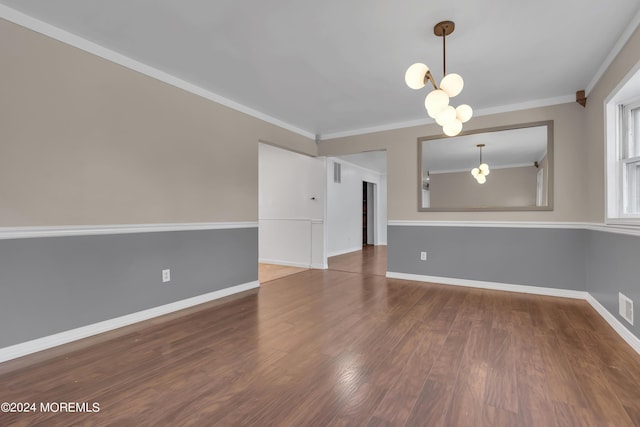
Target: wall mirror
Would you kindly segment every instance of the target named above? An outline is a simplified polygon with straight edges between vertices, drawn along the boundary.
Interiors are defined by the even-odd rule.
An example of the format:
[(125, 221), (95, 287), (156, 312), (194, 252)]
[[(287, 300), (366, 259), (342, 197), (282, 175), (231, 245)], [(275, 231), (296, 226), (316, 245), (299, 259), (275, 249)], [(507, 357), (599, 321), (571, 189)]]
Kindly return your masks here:
[(504, 211), (553, 210), (553, 121), (544, 121), (468, 131), (454, 137), (447, 137), (443, 135), (418, 138), (419, 175), (418, 180), (418, 211)]

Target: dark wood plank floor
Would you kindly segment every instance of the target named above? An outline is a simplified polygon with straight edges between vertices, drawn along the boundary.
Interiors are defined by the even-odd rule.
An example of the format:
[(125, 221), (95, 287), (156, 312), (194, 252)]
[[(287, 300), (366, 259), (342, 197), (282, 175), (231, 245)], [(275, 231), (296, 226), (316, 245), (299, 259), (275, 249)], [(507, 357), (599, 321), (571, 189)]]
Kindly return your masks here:
[(371, 274), (376, 275), (385, 276), (387, 269), (387, 246), (383, 245), (379, 246), (368, 245), (363, 247), (362, 251), (357, 251), (338, 256), (328, 258), (328, 268), (332, 270), (360, 273), (367, 275)]
[(146, 425), (287, 426), (640, 426), (640, 357), (583, 301), (392, 280), (382, 276), (341, 271), (310, 270), (270, 282), (268, 286), (194, 310), (141, 324), (106, 338), (92, 338), (84, 348), (69, 346), (69, 353), (54, 353), (54, 358), (29, 364), (26, 359), (0, 364), (0, 402), (98, 402), (100, 413), (72, 413), (0, 414), (0, 425), (93, 425), (142, 426)]

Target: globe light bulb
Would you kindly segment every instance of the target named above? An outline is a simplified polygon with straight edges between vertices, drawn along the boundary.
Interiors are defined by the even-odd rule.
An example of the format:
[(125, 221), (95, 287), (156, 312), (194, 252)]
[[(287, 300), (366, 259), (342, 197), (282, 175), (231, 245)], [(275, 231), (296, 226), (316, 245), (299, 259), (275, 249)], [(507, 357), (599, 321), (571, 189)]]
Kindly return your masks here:
[(486, 181), (486, 177), (484, 175), (480, 174), (479, 174), (477, 178), (478, 183), (480, 184), (484, 184)]
[(444, 91), (449, 97), (454, 97), (459, 94), (463, 90), (464, 82), (462, 78), (459, 74), (452, 73), (446, 75), (442, 80), (440, 84), (440, 89)]
[(451, 106), (448, 106), (440, 112), (436, 117), (436, 121), (440, 126), (444, 126), (453, 121), (456, 120), (456, 115), (455, 108)]
[(465, 123), (470, 120), (473, 114), (473, 110), (470, 106), (466, 104), (462, 104), (456, 108), (456, 115), (459, 120), (463, 123)]
[(484, 173), (488, 171), (489, 170), (489, 166), (485, 163), (483, 163), (479, 165), (479, 169)]
[(405, 74), (405, 81), (408, 86), (412, 89), (422, 89), (425, 85), (425, 80), (426, 74), (429, 69), (425, 64), (421, 63), (415, 63), (408, 68)]
[(474, 178), (476, 178), (480, 172), (478, 168), (474, 168), (471, 170), (471, 174), (472, 174)]
[(438, 117), (436, 116), (449, 105), (449, 97), (444, 91), (440, 90), (434, 90), (428, 94), (425, 99), (425, 107), (430, 117), (434, 118)]
[(454, 120), (446, 124), (443, 128), (443, 132), (448, 136), (453, 136), (457, 135), (461, 132), (462, 128), (462, 124), (458, 119), (454, 119)]

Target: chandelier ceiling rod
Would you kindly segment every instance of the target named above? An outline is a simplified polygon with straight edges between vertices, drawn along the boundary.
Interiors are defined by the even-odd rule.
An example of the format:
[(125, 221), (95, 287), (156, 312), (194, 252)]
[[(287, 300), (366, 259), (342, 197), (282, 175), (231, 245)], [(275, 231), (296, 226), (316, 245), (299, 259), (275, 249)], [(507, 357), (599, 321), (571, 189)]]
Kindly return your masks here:
[(447, 76), (446, 69), (446, 36), (451, 34), (455, 28), (455, 24), (451, 21), (443, 21), (436, 24), (433, 29), (435, 35), (443, 38), (443, 77), (439, 85), (426, 65), (422, 63), (415, 63), (408, 68), (405, 74), (405, 81), (411, 89), (420, 89), (431, 83), (434, 89), (425, 99), (425, 107), (429, 116), (435, 119), (436, 123), (443, 127), (443, 132), (449, 136), (455, 136), (461, 132), (463, 123), (467, 122), (473, 114), (471, 107), (465, 104), (456, 107), (449, 105), (450, 99), (461, 93), (464, 83), (462, 77), (454, 73)]
[(443, 34), (442, 38), (443, 42), (443, 76), (446, 76), (446, 36)]

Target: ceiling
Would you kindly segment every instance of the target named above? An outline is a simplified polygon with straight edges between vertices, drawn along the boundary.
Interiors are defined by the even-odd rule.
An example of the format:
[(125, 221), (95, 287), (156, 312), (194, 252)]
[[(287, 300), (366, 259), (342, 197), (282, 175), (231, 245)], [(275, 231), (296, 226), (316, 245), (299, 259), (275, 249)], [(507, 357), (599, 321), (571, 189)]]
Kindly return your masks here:
[(378, 150), (374, 151), (370, 151), (347, 155), (338, 156), (337, 158), (341, 159), (366, 169), (374, 171), (383, 174), (387, 174), (387, 153), (383, 150)]
[(446, 19), (456, 21), (456, 31), (447, 38), (447, 71), (462, 74), (466, 85), (455, 104), (468, 103), (479, 113), (522, 103), (548, 104), (571, 100), (577, 90), (589, 89), (614, 46), (638, 22), (639, 0), (611, 0), (586, 3), (582, 0), (493, 1), (461, 0), (402, 1), (362, 0), (327, 0), (319, 2), (284, 0), (259, 1), (209, 0), (0, 0), (0, 3), (179, 78), (309, 134), (327, 138), (372, 128), (399, 126), (417, 121), (428, 123), (423, 105), (426, 90), (414, 91), (404, 85), (404, 70), (414, 62), (425, 62), (439, 81), (442, 76), (442, 41), (433, 35), (433, 24)]

